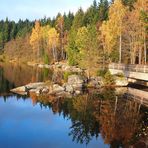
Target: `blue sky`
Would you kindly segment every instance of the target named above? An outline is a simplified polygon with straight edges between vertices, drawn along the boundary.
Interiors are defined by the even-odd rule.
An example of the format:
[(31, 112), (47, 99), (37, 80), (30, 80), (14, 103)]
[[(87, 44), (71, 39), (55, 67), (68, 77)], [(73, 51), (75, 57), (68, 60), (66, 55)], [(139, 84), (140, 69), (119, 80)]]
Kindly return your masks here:
[(93, 0), (0, 0), (0, 20), (3, 19), (5, 19), (7, 17), (12, 20), (18, 21), (19, 18), (24, 19), (28, 18), (28, 19), (32, 20), (41, 18), (45, 16), (50, 17), (55, 17), (58, 12), (65, 13), (63, 12), (68, 12), (69, 10), (73, 12), (77, 12), (76, 11), (80, 6), (85, 10), (92, 4)]

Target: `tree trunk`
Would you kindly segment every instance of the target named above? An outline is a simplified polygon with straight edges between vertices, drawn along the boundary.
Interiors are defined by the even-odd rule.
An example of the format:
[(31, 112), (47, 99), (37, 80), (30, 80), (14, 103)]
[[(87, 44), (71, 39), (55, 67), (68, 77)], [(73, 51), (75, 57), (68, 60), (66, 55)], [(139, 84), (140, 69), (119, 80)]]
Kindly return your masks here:
[(119, 41), (120, 45), (119, 46), (119, 63), (121, 63), (122, 57), (122, 36), (120, 32), (120, 37)]
[(40, 58), (40, 49), (39, 42), (37, 46), (38, 46), (37, 49), (38, 47), (37, 52), (37, 58)]
[(144, 64), (148, 63), (147, 62), (147, 55), (146, 42), (146, 33), (144, 33)]
[(53, 53), (54, 63), (56, 61), (55, 56), (55, 50), (54, 46), (52, 47)]
[(140, 48), (139, 51), (139, 64), (141, 64), (141, 55), (142, 55), (141, 51), (141, 47), (138, 48)]
[(62, 55), (62, 60), (64, 60), (65, 59), (64, 54), (63, 39), (64, 35), (63, 26), (61, 23), (61, 47), (62, 53), (61, 57)]

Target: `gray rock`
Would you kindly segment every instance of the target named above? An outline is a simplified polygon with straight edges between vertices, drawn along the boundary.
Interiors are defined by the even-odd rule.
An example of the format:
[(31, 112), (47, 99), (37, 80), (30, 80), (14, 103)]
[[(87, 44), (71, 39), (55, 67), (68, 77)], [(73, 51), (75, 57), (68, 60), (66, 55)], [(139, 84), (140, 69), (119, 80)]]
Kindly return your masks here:
[(43, 82), (38, 82), (36, 83), (31, 83), (26, 85), (27, 89), (36, 89), (36, 88), (45, 86), (45, 83)]
[(74, 91), (74, 87), (73, 89), (72, 85), (66, 84), (65, 89), (66, 93), (67, 92), (73, 93)]
[(43, 64), (39, 64), (38, 67), (40, 68), (44, 68), (44, 65)]
[(9, 91), (14, 92), (16, 93), (19, 92), (27, 92), (27, 90), (28, 90), (26, 86), (20, 86), (22, 87), (18, 87)]
[(82, 90), (83, 86), (83, 84), (81, 84), (75, 83), (77, 84), (73, 84), (72, 86), (74, 89), (75, 90)]
[(61, 86), (57, 84), (54, 84), (50, 89), (49, 95), (50, 94), (56, 94), (65, 90), (64, 87)]
[(70, 75), (68, 78), (68, 84), (72, 84), (70, 85), (77, 84), (83, 84), (84, 82), (84, 81), (81, 76), (77, 75)]
[(80, 90), (76, 90), (75, 93), (76, 95), (80, 95), (81, 93), (81, 91)]
[(55, 94), (55, 95), (59, 97), (64, 97), (71, 98), (72, 96), (72, 94), (68, 92), (63, 91)]
[(29, 93), (36, 93), (37, 89), (31, 89), (30, 88)]
[(38, 67), (41, 68), (48, 68), (46, 69), (51, 68), (51, 65), (45, 64), (44, 64), (39, 64)]
[(44, 87), (42, 90), (42, 93), (47, 94), (49, 92), (49, 88), (48, 87)]
[(37, 89), (35, 93), (36, 93), (37, 96), (41, 94), (42, 90), (41, 92), (41, 89)]
[(124, 77), (120, 78), (121, 77), (115, 77), (115, 85), (118, 86), (127, 86), (128, 84), (128, 79)]

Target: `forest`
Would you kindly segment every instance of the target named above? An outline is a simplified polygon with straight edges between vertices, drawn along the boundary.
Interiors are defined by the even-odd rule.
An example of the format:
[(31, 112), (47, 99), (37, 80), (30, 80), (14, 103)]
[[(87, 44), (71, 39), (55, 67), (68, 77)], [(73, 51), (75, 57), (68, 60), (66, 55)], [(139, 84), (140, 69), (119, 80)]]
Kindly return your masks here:
[(0, 21), (0, 52), (3, 56), (3, 58), (13, 59), (29, 61), (30, 60), (39, 62), (43, 62), (47, 64), (65, 60), (71, 65), (77, 65), (83, 68), (89, 69), (98, 67), (98, 65), (104, 65), (113, 62), (131, 64), (147, 64), (148, 58), (147, 50), (148, 24), (148, 0), (112, 0), (111, 2), (107, 0), (102, 0), (98, 3), (94, 0), (91, 6), (85, 11), (80, 7), (75, 14), (71, 12), (62, 14), (58, 13), (56, 17), (51, 19), (52, 18), (43, 17), (45, 18), (39, 20), (29, 21), (28, 19), (24, 20), (19, 20), (18, 22), (12, 21), (7, 18)]

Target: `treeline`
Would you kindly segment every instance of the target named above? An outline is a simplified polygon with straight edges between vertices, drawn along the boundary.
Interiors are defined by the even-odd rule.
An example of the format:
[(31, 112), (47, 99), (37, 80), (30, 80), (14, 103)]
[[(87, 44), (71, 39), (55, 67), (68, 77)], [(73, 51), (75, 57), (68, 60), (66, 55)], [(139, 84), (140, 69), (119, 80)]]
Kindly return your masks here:
[(19, 37), (25, 37), (28, 32), (31, 32), (32, 28), (34, 23), (29, 21), (29, 20), (26, 19), (25, 21), (21, 20), (20, 19), (17, 23), (13, 21), (9, 21), (7, 17), (5, 21), (3, 20), (0, 21), (0, 49), (3, 49), (5, 44), (6, 43), (11, 40), (14, 39), (18, 38)]
[(82, 8), (79, 8), (79, 9), (75, 15), (69, 13), (68, 16), (59, 14), (56, 18), (54, 22), (54, 25), (52, 24), (43, 25), (41, 21), (36, 21), (30, 38), (30, 43), (32, 46), (33, 50), (36, 55), (37, 59), (40, 59), (40, 57), (43, 57), (46, 64), (47, 63), (54, 62), (62, 60), (68, 60), (69, 64), (72, 65), (78, 65), (84, 68), (92, 69), (92, 65), (90, 64), (94, 63), (94, 69), (97, 62), (98, 64), (99, 57), (101, 54), (99, 56), (99, 51), (101, 48), (99, 44), (98, 35), (99, 27), (102, 22), (108, 18), (108, 15), (109, 3), (107, 0), (103, 0), (98, 3), (95, 0), (93, 3), (88, 9), (85, 13)]
[[(147, 64), (147, 37), (148, 25), (147, 2), (144, 0), (117, 0), (110, 2), (107, 0), (101, 0), (98, 4), (95, 0), (85, 13), (82, 8), (79, 8), (75, 15), (70, 12), (67, 14), (62, 15), (59, 13), (54, 19), (46, 18), (33, 22), (25, 21), (20, 21), (17, 23), (6, 20), (5, 22), (1, 20), (1, 24), (5, 29), (0, 29), (0, 44), (2, 48), (6, 42), (12, 39), (15, 39), (19, 37), (30, 36), (28, 43), (23, 44), (30, 44), (32, 49), (33, 53), (38, 60), (44, 60), (45, 63), (49, 63), (62, 60), (68, 60), (69, 64), (74, 65), (78, 65), (84, 68), (91, 69), (96, 67), (100, 64), (105, 64), (111, 62), (117, 62), (137, 64)], [(11, 27), (13, 23), (15, 27)]]

